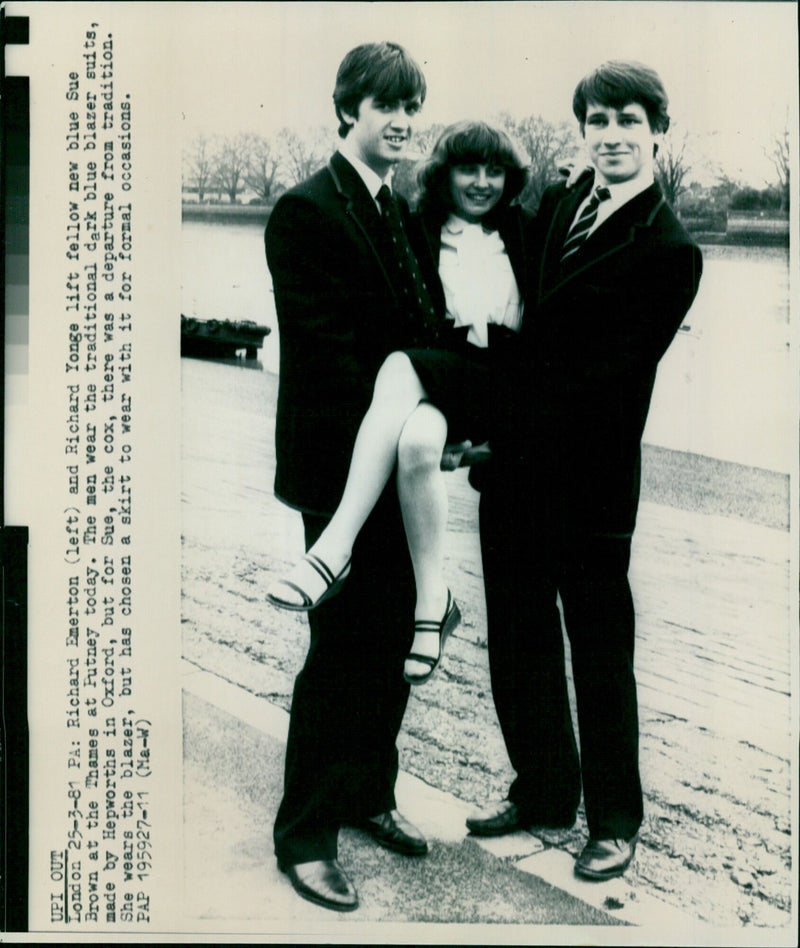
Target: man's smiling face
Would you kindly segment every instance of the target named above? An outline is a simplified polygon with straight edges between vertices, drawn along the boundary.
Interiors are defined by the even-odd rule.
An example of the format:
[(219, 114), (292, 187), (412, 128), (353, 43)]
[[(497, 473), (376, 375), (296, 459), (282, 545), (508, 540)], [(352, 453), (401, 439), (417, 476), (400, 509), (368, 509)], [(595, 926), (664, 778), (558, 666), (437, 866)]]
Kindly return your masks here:
[(587, 106), (585, 123), (583, 132), (590, 159), (597, 172), (598, 184), (615, 184), (633, 180), (644, 174), (652, 174), (654, 159), (654, 146), (662, 137), (651, 130), (646, 110), (638, 103), (632, 102), (619, 109), (590, 102)]
[(361, 100), (357, 116), (346, 115), (353, 120), (346, 140), (354, 149), (355, 155), (382, 178), (392, 165), (397, 163), (405, 154), (412, 135), (416, 118), (421, 108), (421, 100), (415, 99), (388, 103), (377, 100), (372, 95)]

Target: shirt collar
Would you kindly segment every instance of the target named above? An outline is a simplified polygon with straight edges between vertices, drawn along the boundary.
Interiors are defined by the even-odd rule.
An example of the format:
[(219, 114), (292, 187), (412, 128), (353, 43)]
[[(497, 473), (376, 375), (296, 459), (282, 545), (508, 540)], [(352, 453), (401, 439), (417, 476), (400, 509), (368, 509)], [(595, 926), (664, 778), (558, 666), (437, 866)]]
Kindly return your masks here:
[(631, 180), (619, 183), (606, 185), (609, 191), (611, 196), (607, 213), (616, 210), (652, 185), (654, 181), (654, 177), (652, 173), (638, 176)]
[(455, 235), (461, 233), (469, 226), (469, 222), (460, 217), (456, 213), (451, 213), (446, 221), (444, 225), (445, 229), (451, 234)]
[(346, 138), (339, 149), (339, 153), (350, 163), (361, 178), (373, 199), (377, 201), (377, 194), (383, 184), (387, 184), (391, 190), (392, 182), (392, 173), (391, 169), (384, 180), (360, 159), (353, 154), (351, 149), (347, 149), (347, 142)]
[(492, 233), (488, 230), (479, 222), (471, 222), (466, 220), (455, 213), (451, 212), (444, 225), (447, 232), (453, 235), (458, 235), (471, 228), (480, 230), (484, 233)]

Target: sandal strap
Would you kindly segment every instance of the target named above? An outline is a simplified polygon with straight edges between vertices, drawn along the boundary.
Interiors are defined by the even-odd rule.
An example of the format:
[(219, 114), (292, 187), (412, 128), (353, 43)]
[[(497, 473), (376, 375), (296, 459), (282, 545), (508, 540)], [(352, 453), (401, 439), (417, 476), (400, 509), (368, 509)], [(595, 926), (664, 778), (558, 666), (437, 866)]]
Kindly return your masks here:
[(439, 665), (443, 656), (443, 643), (445, 628), (456, 610), (456, 606), (451, 593), (448, 588), (447, 604), (444, 615), (441, 621), (423, 620), (417, 620), (414, 624), (415, 633), (438, 633), (438, 654), (433, 656), (416, 652), (411, 652), (406, 656), (406, 660), (416, 661), (428, 666), (429, 671), (421, 675), (413, 675), (405, 674), (406, 680), (413, 684), (420, 684), (428, 680)]
[(429, 655), (425, 655), (418, 653), (409, 653), (406, 657), (407, 660), (414, 660), (428, 665), (430, 668), (434, 668), (441, 658), (441, 655), (437, 657), (433, 657)]
[(303, 590), (300, 586), (288, 579), (281, 579), (280, 582), (284, 585), (296, 591), (301, 597), (304, 607), (310, 607), (313, 601), (304, 589)]
[(414, 632), (440, 632), (442, 627), (443, 623), (434, 621), (421, 620), (419, 621), (415, 621), (414, 626)]
[(308, 552), (304, 558), (308, 563), (320, 576), (326, 584), (326, 586), (332, 585), (336, 578), (331, 570), (324, 561), (314, 554)]
[(292, 590), (301, 598), (299, 603), (287, 600), (280, 593), (276, 593), (276, 586), (271, 587), (267, 594), (267, 600), (276, 605), (283, 608), (300, 611), (311, 610), (337, 593), (351, 570), (352, 558), (349, 558), (339, 574), (335, 575), (326, 563), (313, 553), (306, 553), (289, 576), (296, 576), (297, 567), (301, 565), (307, 566), (314, 570), (324, 583), (323, 591), (314, 599), (305, 589), (291, 578), (282, 578), (276, 581), (288, 590)]
[(414, 632), (437, 632), (441, 634), (453, 608), (453, 599), (449, 588), (446, 607), (442, 620), (438, 621), (432, 620), (417, 620), (414, 624)]

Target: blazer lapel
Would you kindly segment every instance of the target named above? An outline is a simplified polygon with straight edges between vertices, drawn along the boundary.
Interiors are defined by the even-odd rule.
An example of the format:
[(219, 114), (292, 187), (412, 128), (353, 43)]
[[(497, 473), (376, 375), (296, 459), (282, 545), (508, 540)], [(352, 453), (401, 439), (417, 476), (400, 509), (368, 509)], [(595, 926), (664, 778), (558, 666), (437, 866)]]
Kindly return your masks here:
[(430, 256), (438, 268), (439, 259), (441, 250), (441, 224), (437, 223), (432, 217), (420, 214), (421, 230), (424, 236)]
[(328, 164), (328, 170), (332, 177), (336, 188), (345, 205), (345, 213), (360, 233), (369, 251), (373, 256), (393, 294), (396, 296), (394, 285), (386, 269), (383, 257), (379, 250), (383, 225), (377, 208), (362, 179), (346, 159), (337, 152), (331, 158)]
[(564, 195), (557, 205), (550, 222), (540, 258), (537, 286), (537, 295), (540, 299), (559, 282), (560, 259), (564, 241), (580, 204), (587, 196), (593, 184), (593, 176), (585, 183), (569, 191), (565, 190)]
[(524, 227), (523, 218), (519, 208), (509, 208), (507, 213), (501, 221), (498, 230), (504, 244), (518, 288), (523, 299), (527, 299), (528, 293), (528, 275), (526, 263), (526, 255), (525, 240), (523, 232)]
[[(658, 186), (654, 183), (613, 214), (597, 228), (575, 254), (567, 267), (562, 269), (560, 265), (560, 250), (563, 240), (556, 245), (554, 239), (547, 262), (555, 268), (548, 271), (551, 278), (546, 286), (542, 281), (543, 291), (540, 296), (540, 302), (567, 284), (632, 244), (636, 239), (641, 228), (649, 227), (665, 201)], [(572, 204), (573, 215), (569, 215), (567, 219), (570, 223), (580, 201)], [(563, 226), (563, 219), (559, 219), (559, 225)]]
[(442, 226), (430, 216), (417, 213), (412, 215), (410, 231), (418, 238), (419, 247), (414, 247), (417, 258), (426, 284), (437, 311), (444, 317), (446, 307), (444, 293), (438, 271), (441, 248), (441, 234)]

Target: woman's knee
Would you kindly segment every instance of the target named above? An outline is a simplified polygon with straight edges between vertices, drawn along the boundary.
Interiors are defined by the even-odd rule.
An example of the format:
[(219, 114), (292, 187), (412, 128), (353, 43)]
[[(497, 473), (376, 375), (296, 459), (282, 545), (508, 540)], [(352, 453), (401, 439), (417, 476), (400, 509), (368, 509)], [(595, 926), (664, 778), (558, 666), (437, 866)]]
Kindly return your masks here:
[(438, 471), (446, 438), (447, 428), (446, 420), (440, 411), (428, 402), (419, 405), (406, 422), (398, 442), (398, 465), (402, 471), (409, 473), (433, 469)]
[(389, 354), (381, 365), (376, 378), (374, 390), (375, 396), (385, 399), (419, 399), (425, 396), (424, 389), (409, 357), (403, 351), (396, 351)]

